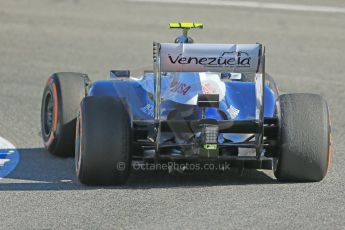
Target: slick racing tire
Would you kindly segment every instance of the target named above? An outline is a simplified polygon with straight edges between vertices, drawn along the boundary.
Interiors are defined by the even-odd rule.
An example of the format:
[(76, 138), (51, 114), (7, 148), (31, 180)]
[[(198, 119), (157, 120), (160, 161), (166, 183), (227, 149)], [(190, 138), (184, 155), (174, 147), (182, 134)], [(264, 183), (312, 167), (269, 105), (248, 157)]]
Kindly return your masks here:
[(131, 136), (132, 123), (130, 113), (125, 99), (117, 99), (107, 96), (93, 96), (91, 97), (86, 97), (82, 100), (77, 122), (76, 141), (76, 148), (75, 163), (77, 176), (81, 183), (88, 185), (123, 185), (127, 180), (130, 166)]
[(89, 82), (87, 75), (80, 73), (69, 73), (55, 73), (49, 78), (44, 89), (42, 100), (41, 113), (41, 131), (44, 144), (47, 150), (51, 153), (58, 156), (65, 157), (74, 155), (75, 131), (77, 114), (81, 100), (85, 97), (87, 85)]
[(280, 96), (280, 133), (279, 156), (274, 163), (274, 174), (279, 181), (294, 182), (314, 182), (321, 181), (327, 173), (330, 164), (331, 156), (331, 132), (329, 112), (326, 101), (319, 95), (313, 94), (286, 94)]

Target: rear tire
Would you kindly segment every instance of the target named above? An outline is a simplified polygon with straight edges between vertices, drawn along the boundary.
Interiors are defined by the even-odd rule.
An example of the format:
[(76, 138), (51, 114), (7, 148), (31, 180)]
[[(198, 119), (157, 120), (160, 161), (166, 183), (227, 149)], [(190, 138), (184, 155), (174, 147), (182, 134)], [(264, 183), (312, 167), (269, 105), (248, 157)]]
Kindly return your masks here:
[(79, 108), (80, 101), (86, 96), (86, 86), (89, 82), (88, 76), (81, 73), (65, 73), (56, 73), (49, 77), (43, 93), (41, 111), (41, 131), (44, 144), (47, 150), (54, 155), (65, 157), (74, 155), (75, 128), (76, 122), (77, 112)]
[(124, 99), (116, 99), (112, 97), (104, 96), (94, 96), (90, 97), (85, 97), (82, 101), (77, 123), (75, 159), (77, 176), (81, 183), (89, 185), (122, 185), (127, 181), (130, 165), (131, 131), (131, 119), (127, 104)]
[(287, 94), (279, 96), (281, 113), (280, 126), (280, 135), (279, 156), (275, 162), (274, 173), (277, 179), (281, 181), (300, 182), (314, 182), (321, 181), (327, 173), (329, 167), (331, 156), (330, 120), (328, 107), (326, 102), (320, 95), (312, 94)]

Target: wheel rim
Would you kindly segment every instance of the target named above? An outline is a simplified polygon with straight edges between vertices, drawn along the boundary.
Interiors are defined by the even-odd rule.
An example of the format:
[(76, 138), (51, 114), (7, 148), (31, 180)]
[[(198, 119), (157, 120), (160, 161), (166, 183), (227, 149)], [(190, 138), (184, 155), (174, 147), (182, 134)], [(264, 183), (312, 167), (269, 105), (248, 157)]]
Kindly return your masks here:
[(44, 113), (43, 122), (44, 132), (45, 136), (49, 136), (51, 134), (53, 126), (54, 114), (54, 99), (52, 95), (51, 91), (49, 91), (46, 96), (45, 100), (44, 109)]

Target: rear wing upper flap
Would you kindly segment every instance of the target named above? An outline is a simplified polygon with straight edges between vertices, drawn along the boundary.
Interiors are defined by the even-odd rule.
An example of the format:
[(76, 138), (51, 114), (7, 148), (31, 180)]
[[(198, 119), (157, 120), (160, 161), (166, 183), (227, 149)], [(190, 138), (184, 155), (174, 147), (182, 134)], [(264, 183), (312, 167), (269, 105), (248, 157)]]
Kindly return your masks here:
[(166, 72), (226, 72), (249, 73), (254, 73), (258, 72), (262, 54), (263, 46), (260, 44), (201, 44), (193, 43), (195, 44), (177, 43), (154, 43), (154, 61), (159, 59), (161, 71)]

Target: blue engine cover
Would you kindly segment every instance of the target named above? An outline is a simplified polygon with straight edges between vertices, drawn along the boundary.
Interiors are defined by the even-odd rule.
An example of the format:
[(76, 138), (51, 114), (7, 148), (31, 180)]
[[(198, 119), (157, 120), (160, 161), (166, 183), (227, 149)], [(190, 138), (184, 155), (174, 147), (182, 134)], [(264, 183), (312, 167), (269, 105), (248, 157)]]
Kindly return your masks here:
[[(94, 82), (88, 93), (89, 96), (102, 96), (123, 97), (127, 99), (130, 108), (134, 119), (137, 120), (152, 120), (154, 115), (154, 108), (153, 99), (154, 95), (143, 88), (142, 81), (129, 79), (127, 80), (102, 80)], [(218, 109), (212, 108), (207, 108), (206, 112), (207, 118), (213, 118), (217, 120), (231, 119), (238, 120), (246, 120), (255, 118), (256, 105), (255, 88), (254, 82), (235, 82), (224, 82), (226, 86), (226, 94), (224, 98), (220, 103), (220, 110), (228, 117), (226, 118), (219, 113)], [(272, 90), (267, 86), (265, 86), (264, 113), (264, 117), (271, 117), (274, 115), (275, 107), (275, 98)], [(180, 107), (178, 103), (164, 99), (161, 105), (161, 115), (162, 119), (165, 119), (169, 111), (177, 109), (185, 109), (188, 107), (193, 107), (198, 110), (197, 106), (189, 105)], [(168, 90), (162, 81), (162, 91)], [(198, 119), (198, 117), (193, 117), (193, 119)]]
[[(143, 78), (139, 80), (130, 79), (126, 80), (105, 80), (95, 81), (92, 85), (88, 93), (89, 96), (109, 96), (117, 98), (126, 98), (134, 120), (153, 120), (154, 116), (153, 76), (149, 78)], [(221, 120), (251, 120), (255, 119), (256, 107), (255, 82), (245, 82), (233, 81), (231, 82), (221, 82), (222, 88), (225, 89), (225, 94), (219, 105), (219, 108), (206, 108), (206, 118)], [(188, 114), (183, 118), (197, 120), (201, 118), (201, 108), (194, 104), (183, 104), (167, 99), (162, 96), (161, 111), (161, 120), (167, 119), (168, 114), (172, 111), (177, 110), (181, 114)], [(168, 77), (163, 77), (161, 87), (162, 95), (170, 95), (173, 93), (178, 93), (183, 94), (196, 84), (195, 81), (189, 82), (189, 77), (186, 83), (176, 83)], [(267, 86), (264, 87), (264, 117), (273, 117), (275, 110), (275, 96), (272, 90)], [(241, 142), (248, 138), (248, 134), (222, 134), (222, 139), (226, 139), (235, 142)], [(198, 94), (198, 90), (191, 90), (192, 97)], [(192, 75), (196, 76), (199, 74), (187, 73), (183, 75)]]

